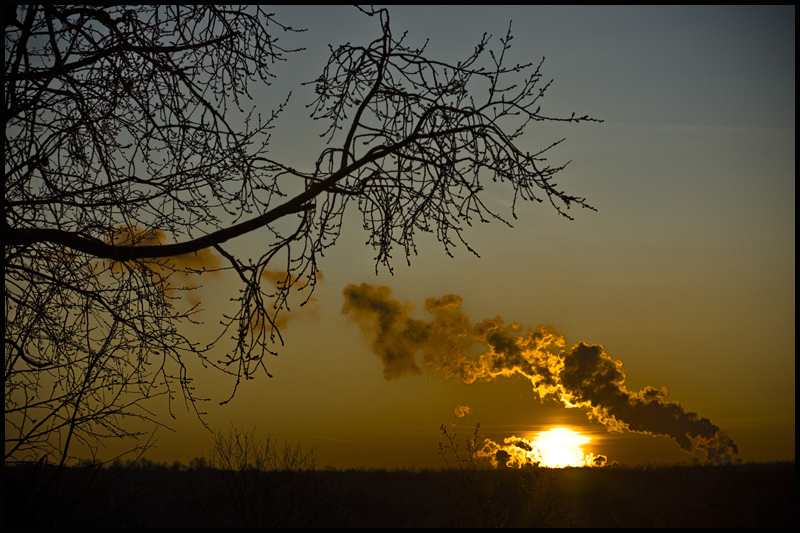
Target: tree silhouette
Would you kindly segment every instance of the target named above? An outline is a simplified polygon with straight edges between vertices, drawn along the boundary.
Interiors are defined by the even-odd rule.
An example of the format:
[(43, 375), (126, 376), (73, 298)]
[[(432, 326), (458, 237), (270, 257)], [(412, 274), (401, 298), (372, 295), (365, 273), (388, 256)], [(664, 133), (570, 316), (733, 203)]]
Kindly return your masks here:
[[(388, 10), (360, 10), (380, 23), (381, 36), (365, 46), (347, 44), (334, 49), (315, 86), (311, 117), (326, 124), (326, 147), (302, 170), (273, 159), (267, 152), (270, 132), (289, 98), (264, 114), (250, 107), (250, 87), (271, 82), (273, 63), (289, 59), (294, 51), (280, 47), (275, 33), (295, 32), (258, 7), (170, 6), (104, 7), (20, 6), (6, 13), (5, 128), (5, 363), (6, 460), (30, 459), (50, 454), (63, 463), (74, 439), (92, 447), (103, 438), (132, 436), (126, 417), (153, 418), (143, 400), (164, 394), (171, 401), (180, 396), (198, 411), (188, 363), (194, 359), (236, 377), (235, 381), (252, 378), (281, 341), (277, 323), (291, 290), (314, 290), (322, 250), (336, 243), (347, 204), (356, 203), (380, 264), (390, 268), (391, 251), (398, 246), (409, 259), (419, 232), (434, 232), (447, 254), (459, 243), (470, 249), (463, 231), (475, 222), (506, 221), (484, 204), (486, 181), (506, 183), (514, 200), (546, 200), (564, 217), (571, 206), (591, 207), (583, 199), (561, 191), (552, 179), (564, 166), (549, 166), (543, 155), (561, 140), (533, 153), (520, 149), (518, 140), (533, 122), (595, 120), (585, 116), (549, 117), (539, 111), (546, 90), (539, 64), (505, 65), (511, 29), (493, 52), (486, 34), (466, 59), (453, 65), (432, 59), (391, 32)], [(174, 301), (192, 291), (198, 275), (232, 269), (242, 283), (235, 314), (221, 316), (220, 336), (208, 346), (182, 335), (180, 325), (193, 321), (197, 306), (185, 310)], [(246, 258), (229, 251), (227, 242), (257, 230), (266, 237), (261, 248)]]

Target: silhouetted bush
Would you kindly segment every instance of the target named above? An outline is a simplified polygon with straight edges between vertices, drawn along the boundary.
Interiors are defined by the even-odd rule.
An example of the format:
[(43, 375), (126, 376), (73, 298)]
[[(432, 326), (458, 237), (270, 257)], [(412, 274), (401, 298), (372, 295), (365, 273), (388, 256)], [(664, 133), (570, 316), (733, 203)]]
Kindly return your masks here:
[(212, 525), (219, 527), (267, 527), (308, 526), (313, 524), (313, 513), (303, 503), (315, 499), (315, 487), (312, 483), (312, 474), (315, 468), (314, 450), (303, 452), (300, 444), (293, 445), (287, 442), (280, 447), (269, 434), (263, 439), (256, 438), (255, 430), (248, 432), (233, 428), (228, 434), (216, 433), (213, 438), (206, 469), (193, 469), (196, 475), (195, 490), (198, 505)]

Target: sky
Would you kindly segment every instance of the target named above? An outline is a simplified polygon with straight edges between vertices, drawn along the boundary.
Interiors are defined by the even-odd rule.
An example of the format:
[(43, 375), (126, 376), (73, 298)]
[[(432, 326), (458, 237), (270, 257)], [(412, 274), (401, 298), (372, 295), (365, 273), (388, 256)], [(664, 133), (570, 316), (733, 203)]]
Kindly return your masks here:
[[(795, 7), (635, 7), (436, 6), (389, 8), (394, 35), (408, 30), (408, 43), (428, 42), (428, 56), (452, 62), (467, 57), (486, 31), (496, 45), (511, 24), (513, 38), (509, 63), (543, 62), (542, 73), (553, 81), (542, 107), (550, 115), (589, 114), (603, 123), (536, 124), (519, 143), (531, 152), (566, 137), (548, 156), (552, 164), (571, 162), (556, 180), (569, 193), (584, 197), (597, 211), (576, 209), (570, 222), (545, 204), (520, 204), (511, 228), (496, 222), (472, 228), (465, 235), (480, 259), (461, 246), (449, 258), (435, 238), (423, 239), (409, 266), (396, 255), (393, 275), (376, 265), (357, 211), (347, 214), (340, 240), (318, 264), (325, 277), (313, 296), (317, 301), (293, 315), (283, 332), (285, 344), (266, 366), (272, 375), (246, 382), (224, 407), (233, 383), (216, 373), (193, 368), (198, 392), (214, 399), (205, 405), (208, 426), (221, 432), (236, 427), (315, 448), (318, 466), (384, 468), (442, 467), (438, 449), (443, 424), (463, 442), (479, 423), (481, 439), (529, 438), (552, 427), (568, 427), (590, 438), (582, 450), (625, 464), (689, 462), (699, 453), (685, 451), (674, 438), (625, 431), (615, 432), (585, 410), (541, 399), (528, 378), (520, 375), (470, 383), (448, 376), (443, 365), (424, 366), (425, 345), (413, 348), (421, 373), (385, 379), (385, 367), (369, 328), (370, 317), (342, 311), (356, 290), (376, 290), (410, 317), (431, 325), (438, 315), (426, 311), (426, 300), (460, 297), (459, 316), (473, 325), (487, 319), (520, 325), (521, 332), (547, 325), (564, 338), (564, 350), (601, 345), (604, 361), (621, 361), (627, 390), (633, 395), (649, 387), (720, 428), (735, 444), (743, 462), (795, 459), (795, 67)], [(367, 44), (379, 35), (378, 22), (349, 7), (273, 7), (278, 21), (307, 32), (279, 36), (286, 46), (306, 48), (275, 67), (276, 82), (253, 93), (257, 108), (272, 109), (292, 90), (291, 106), (276, 125), (270, 154), (299, 168), (311, 168), (321, 149), (322, 124), (307, 118), (312, 89), (299, 83), (317, 78), (327, 59), (328, 44)], [(178, 406), (170, 431), (158, 429), (151, 460), (185, 462), (208, 451), (209, 433), (194, 415)], [(204, 280), (202, 317), (209, 326), (237, 286), (233, 277), (219, 276)], [(510, 189), (490, 189), (490, 205), (510, 220)], [(244, 237), (231, 248), (258, 247), (260, 235)]]

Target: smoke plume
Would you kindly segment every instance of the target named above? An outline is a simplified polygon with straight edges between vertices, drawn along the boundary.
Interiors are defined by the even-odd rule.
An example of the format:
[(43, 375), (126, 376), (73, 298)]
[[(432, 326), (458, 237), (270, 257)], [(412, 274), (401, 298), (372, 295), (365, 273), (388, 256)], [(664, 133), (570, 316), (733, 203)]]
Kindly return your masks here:
[[(201, 304), (199, 288), (202, 274), (218, 277), (223, 267), (222, 256), (215, 252), (210, 247), (195, 252), (160, 258), (137, 259), (136, 263), (145, 267), (149, 272), (152, 280), (166, 293), (173, 293), (178, 290), (192, 308)], [(135, 224), (117, 226), (106, 238), (106, 242), (122, 246), (155, 246), (167, 244), (168, 240), (166, 232), (158, 229), (144, 229)], [(288, 305), (282, 313), (266, 312), (272, 320), (270, 325), (284, 331), (289, 322), (301, 318), (318, 319), (317, 299), (310, 297), (290, 312)], [(272, 286), (277, 293), (295, 285), (299, 281), (293, 274), (282, 270), (266, 268), (259, 275), (265, 283)], [(262, 327), (264, 322), (263, 315), (250, 310), (256, 318), (249, 325), (254, 332)], [(120, 272), (129, 267), (122, 263), (111, 261), (111, 268), (114, 273)], [(316, 282), (323, 282), (324, 278), (321, 271), (316, 271)], [(301, 290), (308, 285), (298, 283), (297, 287)]]
[(457, 423), (457, 419), (463, 418), (471, 414), (472, 410), (471, 406), (457, 404), (454, 410), (454, 418), (450, 421), (450, 426), (455, 427)]
[(627, 390), (622, 362), (609, 356), (603, 346), (582, 343), (567, 348), (566, 339), (551, 326), (527, 328), (515, 323), (507, 324), (499, 317), (472, 324), (461, 310), (462, 299), (455, 295), (426, 299), (425, 309), (431, 316), (427, 321), (409, 317), (412, 306), (392, 298), (390, 287), (364, 284), (345, 286), (343, 312), (358, 324), (371, 344), (372, 351), (383, 359), (385, 379), (395, 379), (407, 374), (420, 374), (423, 368), (463, 382), (490, 381), (499, 376), (524, 375), (541, 400), (552, 398), (567, 407), (584, 409), (589, 417), (602, 423), (611, 431), (626, 431), (673, 438), (685, 452), (702, 452), (710, 463), (730, 462), (738, 452), (735, 443), (706, 418), (685, 409), (680, 402), (666, 400), (667, 388), (646, 387), (639, 392)]
[[(182, 290), (186, 299), (190, 306), (194, 307), (200, 304), (197, 292), (201, 273), (211, 273), (216, 277), (222, 267), (222, 257), (214, 252), (208, 247), (195, 252), (168, 257), (137, 260), (137, 263), (146, 267), (151, 272), (152, 280), (166, 291)], [(163, 245), (167, 243), (167, 236), (165, 232), (158, 229), (145, 230), (135, 224), (118, 226), (106, 237), (106, 241), (112, 244), (123, 246), (150, 246)], [(123, 263), (112, 262), (112, 272), (118, 272), (125, 268)]]
[[(284, 311), (278, 315), (273, 315), (273, 325), (280, 330), (285, 330), (290, 322), (294, 322), (298, 319), (307, 319), (318, 320), (319, 316), (318, 300), (311, 295), (306, 299), (300, 298), (300, 305), (294, 305), (290, 308), (287, 306)], [(300, 280), (291, 273), (283, 270), (265, 268), (261, 273), (261, 279), (274, 287), (276, 292), (283, 291), (289, 288), (294, 288), (295, 296), (300, 291), (308, 288), (309, 284), (307, 280)], [(316, 283), (320, 284), (324, 283), (324, 276), (322, 271), (317, 270), (315, 275), (316, 277)], [(276, 301), (272, 308), (274, 309), (277, 303)]]
[(504, 439), (504, 444), (499, 444), (487, 438), (482, 448), (478, 450), (476, 456), (479, 457), (487, 458), (495, 468), (500, 467), (512, 467), (521, 468), (527, 465), (539, 463), (542, 461), (542, 457), (541, 452), (526, 439), (513, 436)]

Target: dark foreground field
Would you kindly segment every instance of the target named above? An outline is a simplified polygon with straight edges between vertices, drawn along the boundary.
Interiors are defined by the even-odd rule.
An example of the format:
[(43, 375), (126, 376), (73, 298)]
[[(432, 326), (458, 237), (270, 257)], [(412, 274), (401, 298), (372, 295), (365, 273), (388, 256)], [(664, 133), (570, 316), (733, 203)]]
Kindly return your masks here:
[(384, 471), (226, 472), (205, 468), (168, 467), (147, 462), (144, 466), (68, 469), (54, 480), (55, 469), (33, 465), (4, 467), (5, 526), (138, 526), (221, 526), (258, 527), (270, 526), (397, 527), (454, 526), (725, 527), (789, 527), (795, 524), (795, 463), (786, 462), (721, 466), (543, 469), (491, 471)]

